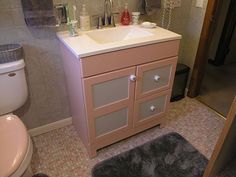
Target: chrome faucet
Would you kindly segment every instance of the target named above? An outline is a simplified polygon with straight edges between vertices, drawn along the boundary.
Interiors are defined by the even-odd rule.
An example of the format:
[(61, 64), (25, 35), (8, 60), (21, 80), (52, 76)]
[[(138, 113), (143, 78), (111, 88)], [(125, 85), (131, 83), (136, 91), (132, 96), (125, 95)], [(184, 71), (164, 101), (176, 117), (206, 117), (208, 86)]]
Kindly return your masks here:
[(113, 1), (111, 0), (104, 0), (104, 11), (103, 22), (103, 26), (108, 27), (108, 26), (113, 27), (115, 27), (115, 23), (113, 11), (112, 12), (113, 5)]

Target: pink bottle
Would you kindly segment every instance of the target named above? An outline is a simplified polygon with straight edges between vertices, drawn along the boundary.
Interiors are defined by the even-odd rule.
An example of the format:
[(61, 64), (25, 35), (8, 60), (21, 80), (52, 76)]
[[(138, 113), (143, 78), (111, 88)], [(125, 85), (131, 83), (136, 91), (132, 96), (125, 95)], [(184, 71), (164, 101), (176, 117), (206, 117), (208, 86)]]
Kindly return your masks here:
[(121, 24), (124, 25), (129, 25), (131, 20), (130, 15), (128, 9), (128, 3), (125, 3), (125, 8), (123, 12), (122, 11), (121, 20)]

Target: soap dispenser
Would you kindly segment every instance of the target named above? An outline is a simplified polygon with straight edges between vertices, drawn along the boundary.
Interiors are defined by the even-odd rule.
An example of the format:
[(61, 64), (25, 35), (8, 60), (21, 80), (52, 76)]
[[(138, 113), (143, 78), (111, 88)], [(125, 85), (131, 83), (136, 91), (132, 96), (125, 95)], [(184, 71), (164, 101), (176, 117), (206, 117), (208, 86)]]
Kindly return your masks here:
[(89, 30), (90, 30), (90, 17), (88, 12), (86, 8), (86, 5), (84, 4), (83, 3), (82, 8), (80, 15), (80, 29), (84, 31)]
[(130, 15), (128, 9), (128, 3), (125, 3), (125, 8), (123, 12), (122, 11), (121, 20), (121, 24), (124, 25), (129, 25), (130, 23), (130, 19), (131, 21)]

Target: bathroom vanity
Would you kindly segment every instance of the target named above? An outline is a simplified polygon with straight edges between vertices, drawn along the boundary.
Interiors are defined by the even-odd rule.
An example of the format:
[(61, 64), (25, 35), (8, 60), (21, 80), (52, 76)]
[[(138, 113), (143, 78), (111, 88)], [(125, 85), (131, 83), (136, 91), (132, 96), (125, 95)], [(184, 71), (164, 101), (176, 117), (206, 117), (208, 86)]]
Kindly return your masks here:
[(120, 27), (109, 29), (94, 30), (86, 32), (80, 32), (78, 37), (70, 37), (67, 32), (61, 32), (57, 34), (63, 56), (64, 69), (66, 77), (73, 123), (89, 153), (90, 157), (96, 156), (96, 151), (101, 148), (140, 132), (159, 124), (164, 124), (165, 120), (164, 116), (168, 108), (178, 55), (179, 47), (181, 36), (177, 34), (161, 28), (147, 29), (132, 26)]

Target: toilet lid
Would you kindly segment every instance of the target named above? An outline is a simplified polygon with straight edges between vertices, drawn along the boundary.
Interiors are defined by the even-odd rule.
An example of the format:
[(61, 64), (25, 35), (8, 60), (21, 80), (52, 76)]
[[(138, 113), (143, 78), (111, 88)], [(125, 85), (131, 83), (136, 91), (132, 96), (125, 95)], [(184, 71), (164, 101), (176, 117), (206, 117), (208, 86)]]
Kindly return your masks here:
[(16, 116), (12, 114), (7, 114), (9, 115), (0, 116), (0, 176), (3, 177), (7, 177), (9, 176), (17, 170), (24, 158), (27, 151), (28, 141), (28, 136), (27, 131), (24, 125), (20, 119)]

